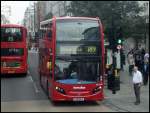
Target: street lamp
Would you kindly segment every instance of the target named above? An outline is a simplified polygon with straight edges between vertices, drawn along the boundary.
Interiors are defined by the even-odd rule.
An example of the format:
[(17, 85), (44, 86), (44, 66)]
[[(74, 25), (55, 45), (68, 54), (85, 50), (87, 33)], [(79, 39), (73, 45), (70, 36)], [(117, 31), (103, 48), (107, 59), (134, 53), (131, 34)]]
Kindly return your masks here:
[(144, 37), (145, 45), (145, 50), (147, 46), (146, 47), (147, 43), (146, 41), (147, 35), (147, 18), (148, 14), (147, 16), (148, 3), (146, 3), (148, 2), (144, 3), (144, 7), (145, 15), (144, 14), (145, 18), (145, 37), (144, 35), (145, 39)]

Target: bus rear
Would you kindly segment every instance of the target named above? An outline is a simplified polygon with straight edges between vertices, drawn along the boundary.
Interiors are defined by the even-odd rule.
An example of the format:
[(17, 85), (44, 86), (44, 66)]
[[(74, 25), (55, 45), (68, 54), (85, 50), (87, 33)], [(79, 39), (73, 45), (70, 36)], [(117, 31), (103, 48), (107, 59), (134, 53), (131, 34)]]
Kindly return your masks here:
[(24, 27), (19, 25), (5, 24), (6, 25), (1, 25), (1, 74), (21, 74), (26, 75), (27, 73), (27, 54), (26, 37), (27, 31)]

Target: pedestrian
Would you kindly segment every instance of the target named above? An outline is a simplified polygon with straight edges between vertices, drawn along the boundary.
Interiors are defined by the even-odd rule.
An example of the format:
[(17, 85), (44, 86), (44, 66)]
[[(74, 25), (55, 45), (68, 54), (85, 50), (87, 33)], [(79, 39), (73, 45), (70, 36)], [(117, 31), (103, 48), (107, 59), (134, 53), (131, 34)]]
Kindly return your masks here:
[(125, 55), (124, 50), (121, 50), (121, 54), (120, 52), (121, 56), (121, 70), (124, 71), (125, 59)]
[(129, 70), (129, 75), (132, 76), (132, 74), (133, 68), (135, 64), (134, 59), (132, 52), (130, 54), (129, 52), (128, 58)]
[(133, 85), (136, 98), (136, 102), (133, 104), (137, 105), (140, 104), (140, 90), (142, 83), (143, 79), (142, 81), (143, 77), (142, 79), (142, 73), (139, 71), (137, 66), (134, 66), (133, 77)]
[(136, 50), (135, 55), (134, 53), (135, 64), (138, 68), (140, 71), (141, 73), (142, 69), (144, 63), (142, 62), (145, 60), (142, 59), (142, 55), (140, 50)]
[(144, 61), (145, 59), (149, 64), (149, 53), (145, 53), (144, 57)]
[(147, 85), (148, 81), (149, 73), (149, 64), (147, 60), (144, 60), (144, 64), (142, 69), (143, 79), (143, 84), (146, 85)]

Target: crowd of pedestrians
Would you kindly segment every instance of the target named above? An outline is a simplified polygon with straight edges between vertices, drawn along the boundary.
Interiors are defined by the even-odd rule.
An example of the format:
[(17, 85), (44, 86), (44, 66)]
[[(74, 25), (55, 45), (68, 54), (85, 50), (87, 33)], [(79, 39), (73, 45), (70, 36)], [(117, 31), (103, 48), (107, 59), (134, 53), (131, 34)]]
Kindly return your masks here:
[(146, 53), (144, 49), (143, 49), (140, 44), (138, 47), (139, 48), (133, 49), (129, 52), (127, 56), (128, 60), (129, 68), (129, 75), (132, 76), (133, 76), (133, 85), (136, 98), (135, 106), (136, 105), (140, 104), (140, 89), (142, 84), (146, 86), (148, 84), (149, 76), (149, 53)]
[(143, 84), (146, 85), (148, 84), (149, 74), (149, 53), (146, 53), (145, 51), (141, 46), (140, 44), (138, 47), (139, 48), (133, 49), (129, 52), (127, 56), (128, 60), (129, 68), (129, 75), (132, 76), (134, 66), (137, 66), (139, 71), (142, 73), (143, 79)]

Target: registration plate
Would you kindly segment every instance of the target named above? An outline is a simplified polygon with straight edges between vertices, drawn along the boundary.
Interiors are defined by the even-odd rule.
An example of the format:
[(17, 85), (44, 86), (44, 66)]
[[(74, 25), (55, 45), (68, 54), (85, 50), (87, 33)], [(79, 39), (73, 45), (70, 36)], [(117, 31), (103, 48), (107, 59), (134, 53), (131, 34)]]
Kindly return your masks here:
[(82, 98), (73, 98), (73, 101), (84, 101), (86, 99)]
[(15, 71), (8, 71), (8, 73), (15, 73)]

